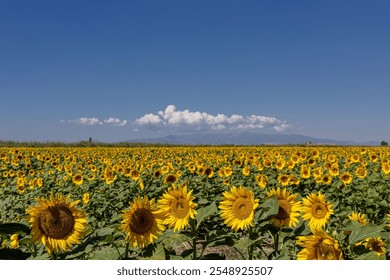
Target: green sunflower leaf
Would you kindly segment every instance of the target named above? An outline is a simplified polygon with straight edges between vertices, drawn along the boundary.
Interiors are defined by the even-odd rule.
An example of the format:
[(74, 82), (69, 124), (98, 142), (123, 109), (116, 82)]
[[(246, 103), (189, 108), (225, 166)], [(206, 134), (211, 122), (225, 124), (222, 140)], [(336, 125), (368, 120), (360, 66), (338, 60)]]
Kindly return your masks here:
[(215, 214), (219, 212), (214, 200), (210, 205), (209, 205), (205, 207), (198, 210), (197, 209), (198, 214), (196, 215), (197, 227), (201, 224), (201, 222)]
[(13, 234), (22, 232), (26, 233), (30, 233), (30, 228), (27, 226), (23, 224), (17, 223), (7, 223), (5, 224), (0, 224), (0, 234)]
[(355, 244), (366, 239), (367, 238), (372, 238), (380, 236), (380, 232), (383, 230), (383, 226), (373, 225), (367, 225), (365, 226), (359, 227), (352, 230), (349, 239), (349, 243), (351, 244)]
[(276, 196), (271, 196), (271, 197), (265, 200), (265, 202), (261, 203), (258, 208), (259, 209), (260, 209), (257, 219), (261, 222), (270, 220), (273, 217), (278, 214), (279, 209), (279, 205), (278, 200)]

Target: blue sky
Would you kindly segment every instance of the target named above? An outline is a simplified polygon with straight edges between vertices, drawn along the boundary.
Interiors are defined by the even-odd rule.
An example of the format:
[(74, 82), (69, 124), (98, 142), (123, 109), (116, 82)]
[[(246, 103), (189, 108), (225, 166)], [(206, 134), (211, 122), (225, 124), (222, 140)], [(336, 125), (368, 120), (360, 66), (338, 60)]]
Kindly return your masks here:
[(390, 3), (386, 1), (256, 1), (242, 0), (150, 1), (55, 1), (16, 1), (0, 1), (0, 139), (23, 141), (77, 141), (91, 138), (102, 141), (115, 141), (151, 137), (194, 130), (226, 131), (247, 130), (268, 133), (297, 133), (316, 137), (358, 141), (379, 140), (390, 140)]

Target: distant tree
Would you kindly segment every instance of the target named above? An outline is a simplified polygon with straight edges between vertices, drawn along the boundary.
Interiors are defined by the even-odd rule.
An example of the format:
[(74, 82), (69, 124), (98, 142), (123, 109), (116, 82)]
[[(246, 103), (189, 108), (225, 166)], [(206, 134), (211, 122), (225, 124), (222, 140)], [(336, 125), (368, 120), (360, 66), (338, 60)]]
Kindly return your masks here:
[(388, 142), (384, 141), (381, 141), (381, 146), (388, 146)]

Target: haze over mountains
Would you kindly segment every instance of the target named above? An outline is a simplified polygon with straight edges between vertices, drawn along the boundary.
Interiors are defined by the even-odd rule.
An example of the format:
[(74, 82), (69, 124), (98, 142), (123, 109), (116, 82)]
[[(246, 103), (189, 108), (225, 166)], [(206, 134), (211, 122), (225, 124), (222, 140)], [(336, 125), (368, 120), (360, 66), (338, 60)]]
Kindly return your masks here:
[(380, 145), (380, 141), (359, 142), (351, 141), (342, 141), (331, 139), (326, 139), (316, 138), (308, 136), (296, 134), (271, 134), (248, 132), (190, 132), (192, 133), (173, 134), (157, 138), (149, 138), (130, 140), (128, 142), (156, 143), (157, 144), (177, 144), (200, 145), (251, 145), (274, 144), (284, 145), (293, 144), (304, 144), (308, 143), (317, 144), (342, 145)]

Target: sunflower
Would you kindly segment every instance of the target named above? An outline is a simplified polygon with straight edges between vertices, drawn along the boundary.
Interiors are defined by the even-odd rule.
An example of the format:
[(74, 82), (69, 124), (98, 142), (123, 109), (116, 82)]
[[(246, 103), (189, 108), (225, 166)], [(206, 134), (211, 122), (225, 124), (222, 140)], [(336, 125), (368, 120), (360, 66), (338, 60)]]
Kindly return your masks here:
[(276, 162), (275, 167), (279, 170), (283, 170), (284, 167), (286, 163), (284, 159), (280, 159)]
[(131, 170), (130, 173), (130, 177), (135, 181), (139, 179), (140, 177), (140, 172), (137, 170)]
[(390, 227), (390, 218), (390, 214), (387, 214), (387, 220), (389, 223), (387, 226)]
[(303, 248), (297, 255), (297, 260), (343, 260), (343, 255), (337, 240), (328, 235), (327, 233), (322, 230), (313, 230), (314, 235), (304, 236), (298, 236), (297, 244)]
[(268, 179), (267, 175), (263, 174), (260, 174), (255, 177), (257, 178), (255, 178), (257, 183), (260, 188), (265, 188), (267, 184), (268, 180)]
[(334, 212), (330, 203), (325, 201), (325, 196), (320, 191), (317, 195), (313, 193), (308, 195), (307, 197), (302, 199), (303, 205), (301, 209), (303, 216), (302, 216), (304, 220), (309, 220), (309, 225), (311, 229), (316, 228), (320, 228), (324, 226), (328, 222), (329, 218)]
[(75, 174), (72, 178), (73, 183), (78, 186), (82, 185), (83, 183), (83, 176), (81, 174), (77, 173), (78, 174)]
[(344, 171), (341, 175), (340, 173), (340, 177), (344, 185), (346, 185), (352, 183), (353, 178), (351, 174), (347, 171), (345, 173)]
[(161, 171), (157, 169), (158, 170), (155, 170), (153, 174), (155, 178), (156, 178), (160, 177), (161, 173)]
[(358, 167), (355, 171), (355, 174), (358, 178), (363, 179), (366, 177), (367, 173), (367, 171), (365, 167), (363, 166)]
[(170, 228), (174, 228), (174, 231), (179, 231), (188, 225), (190, 217), (192, 220), (197, 213), (194, 209), (198, 205), (192, 201), (196, 198), (192, 194), (192, 190), (187, 193), (187, 186), (177, 186), (173, 183), (172, 187), (168, 188), (161, 198), (158, 202), (159, 209), (158, 213), (164, 217), (164, 224)]
[(348, 216), (349, 220), (358, 222), (359, 223), (364, 226), (368, 224), (368, 222), (365, 216), (365, 214), (361, 214), (357, 212), (352, 212), (351, 215)]
[(214, 174), (213, 170), (209, 167), (207, 167), (206, 169), (205, 167), (204, 173), (208, 178), (212, 178)]
[(292, 194), (284, 188), (283, 191), (279, 188), (275, 189), (272, 189), (266, 193), (269, 198), (274, 195), (278, 198), (279, 208), (277, 215), (273, 217), (272, 221), (276, 226), (281, 228), (285, 226), (286, 227), (295, 227), (298, 222), (299, 213), (300, 209), (300, 203), (297, 199), (297, 194)]
[(173, 184), (177, 179), (175, 175), (173, 174), (167, 174), (169, 175), (165, 176), (164, 181), (164, 183), (169, 184)]
[(88, 204), (90, 199), (90, 194), (88, 193), (84, 193), (82, 199), (84, 204)]
[(326, 174), (322, 175), (321, 179), (321, 183), (325, 185), (330, 185), (332, 182), (332, 177), (330, 175)]
[(10, 246), (8, 246), (12, 249), (18, 248), (19, 246), (19, 239), (18, 234), (12, 234), (10, 238)]
[(253, 226), (254, 211), (258, 206), (259, 199), (254, 199), (253, 192), (241, 186), (239, 187), (233, 186), (230, 190), (223, 193), (223, 198), (219, 205), (221, 219), (223, 217), (224, 223), (236, 231), (247, 228), (249, 226)]
[(117, 176), (112, 169), (108, 168), (106, 168), (103, 174), (102, 173), (103, 177), (102, 179), (105, 180), (106, 184), (109, 185), (113, 183), (117, 178)]
[(145, 247), (149, 244), (154, 242), (162, 233), (164, 229), (163, 221), (162, 216), (157, 213), (157, 205), (154, 199), (151, 200), (150, 201), (146, 195), (142, 198), (138, 197), (134, 199), (133, 203), (130, 203), (130, 210), (124, 210), (122, 215), (123, 219), (121, 223), (120, 229), (126, 234), (126, 240), (134, 247)]
[(67, 250), (71, 248), (73, 244), (78, 244), (85, 233), (86, 223), (87, 225), (86, 215), (83, 210), (77, 209), (76, 206), (79, 202), (79, 200), (70, 203), (70, 196), (64, 197), (61, 195), (55, 196), (51, 193), (50, 200), (39, 198), (36, 199), (39, 205), (37, 206), (30, 206), (26, 211), (28, 215), (27, 217), (32, 226), (32, 241), (35, 243), (42, 242), (49, 254)]
[(286, 174), (280, 173), (282, 174), (279, 174), (278, 178), (278, 182), (283, 186), (286, 187), (289, 183), (289, 176)]
[(302, 165), (300, 170), (300, 174), (301, 178), (307, 179), (310, 178), (311, 174), (311, 171), (310, 166), (306, 165)]
[(334, 165), (333, 164), (329, 170), (329, 174), (333, 177), (339, 176), (339, 170), (338, 166)]
[(295, 185), (299, 185), (300, 183), (300, 179), (297, 175), (293, 174), (290, 174), (289, 177), (289, 184), (290, 186)]
[(376, 237), (378, 238), (368, 238), (361, 242), (357, 243), (357, 245), (363, 245), (368, 249), (376, 253), (379, 257), (384, 254), (386, 253), (386, 244), (382, 241), (381, 237)]
[(242, 170), (242, 174), (245, 176), (249, 176), (250, 172), (250, 166), (245, 166)]
[(383, 173), (386, 174), (386, 175), (390, 173), (390, 164), (388, 163), (382, 163), (381, 168)]

